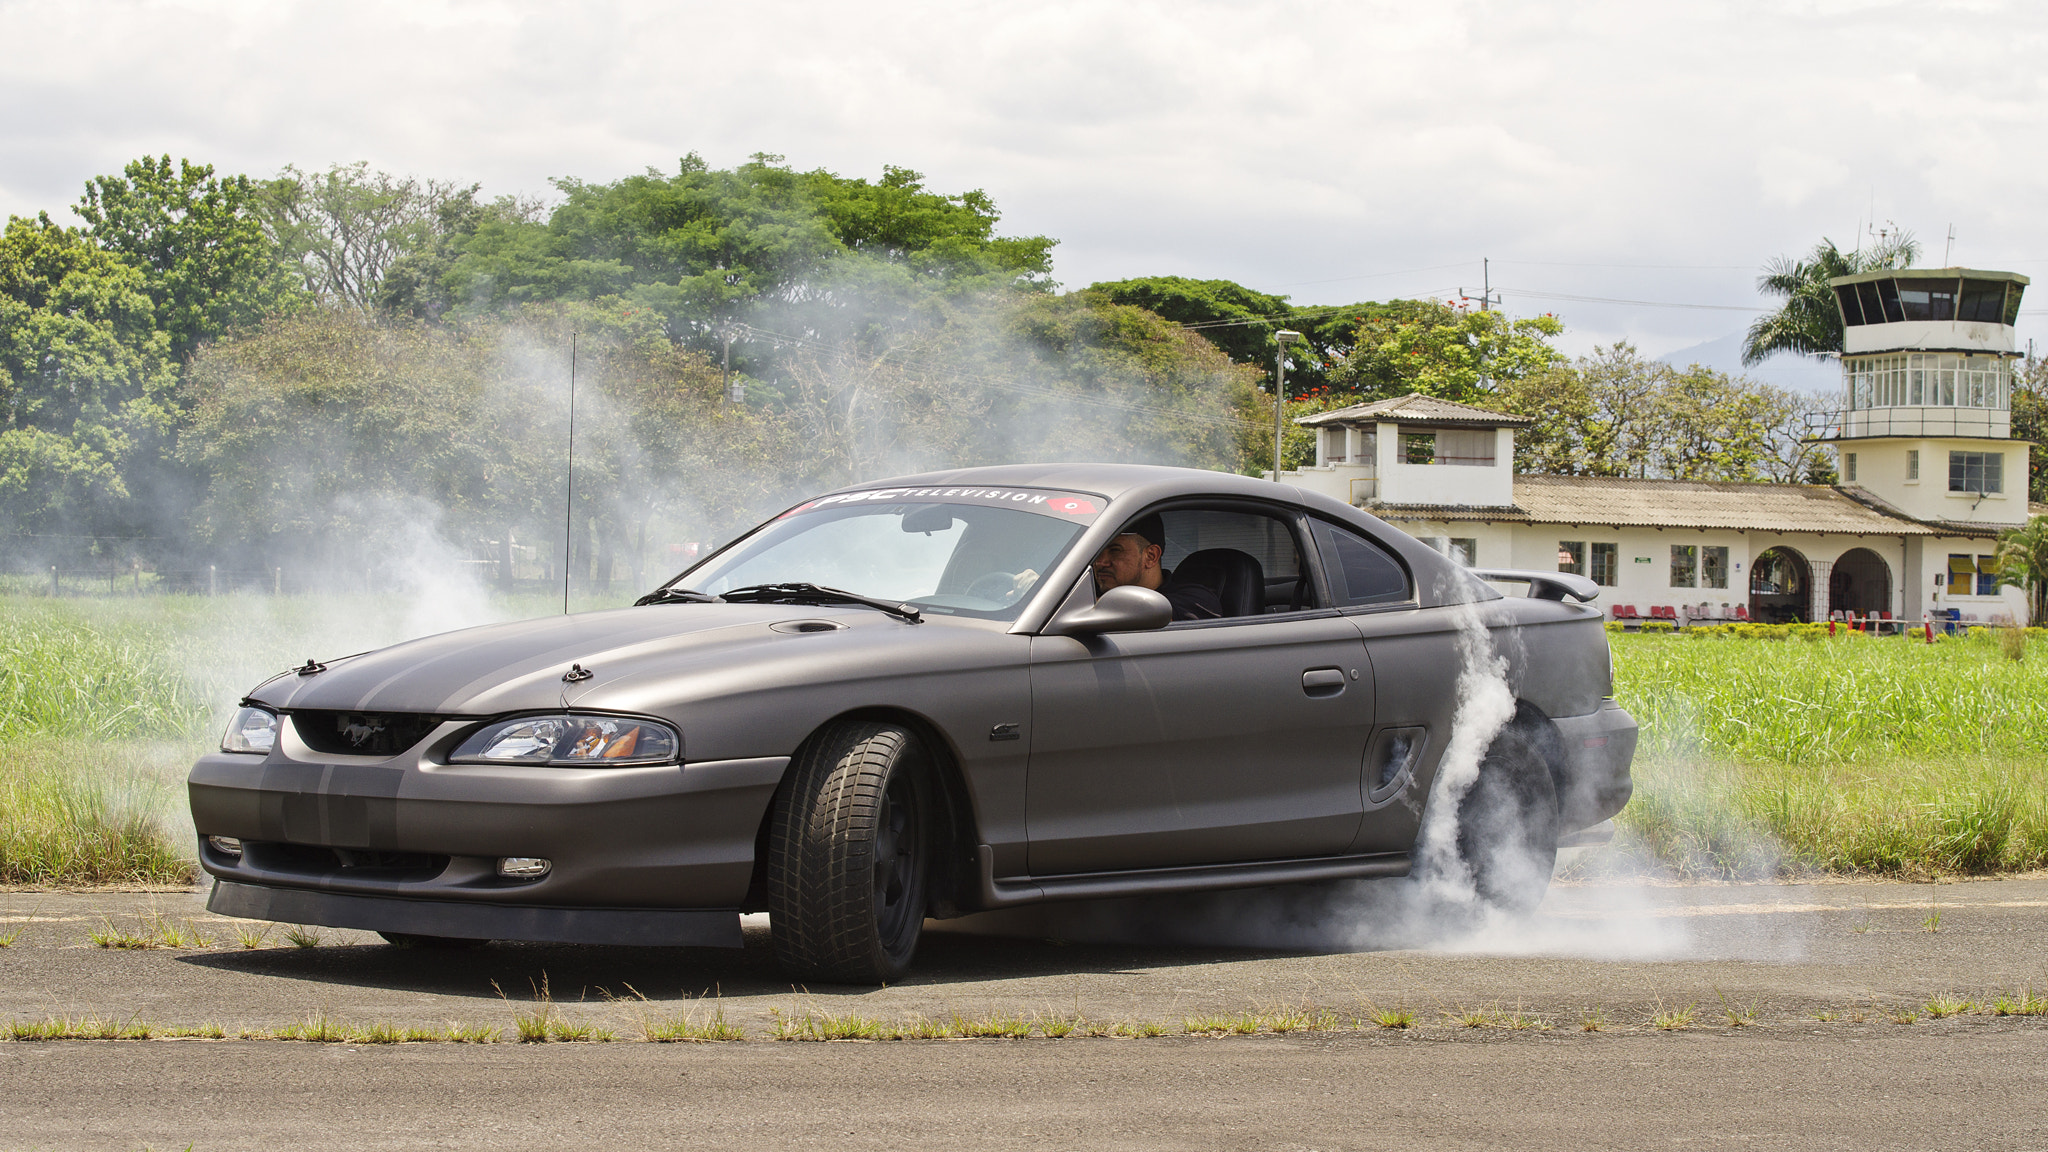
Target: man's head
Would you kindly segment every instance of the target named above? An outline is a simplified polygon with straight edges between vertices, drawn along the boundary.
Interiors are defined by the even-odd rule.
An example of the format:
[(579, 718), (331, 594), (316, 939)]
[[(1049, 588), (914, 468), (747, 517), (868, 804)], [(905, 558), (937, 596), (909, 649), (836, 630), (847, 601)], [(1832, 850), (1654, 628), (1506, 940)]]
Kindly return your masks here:
[(1131, 523), (1102, 550), (1092, 562), (1097, 594), (1118, 586), (1133, 585), (1157, 589), (1164, 583), (1160, 562), (1163, 553), (1164, 533), (1162, 519), (1155, 513)]

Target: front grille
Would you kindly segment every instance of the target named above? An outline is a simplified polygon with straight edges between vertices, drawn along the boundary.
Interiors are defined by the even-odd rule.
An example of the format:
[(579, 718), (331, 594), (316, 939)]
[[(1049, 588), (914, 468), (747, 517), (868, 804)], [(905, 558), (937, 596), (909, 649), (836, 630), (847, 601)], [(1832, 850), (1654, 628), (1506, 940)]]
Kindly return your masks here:
[(443, 717), (431, 714), (350, 712), (317, 710), (292, 710), (290, 714), (294, 729), (302, 741), (318, 753), (395, 757), (417, 744), (443, 722)]
[(244, 841), (244, 858), (252, 866), (264, 871), (309, 876), (334, 876), (385, 881), (424, 881), (439, 876), (449, 865), (450, 857), (442, 854), (339, 848), (283, 842)]

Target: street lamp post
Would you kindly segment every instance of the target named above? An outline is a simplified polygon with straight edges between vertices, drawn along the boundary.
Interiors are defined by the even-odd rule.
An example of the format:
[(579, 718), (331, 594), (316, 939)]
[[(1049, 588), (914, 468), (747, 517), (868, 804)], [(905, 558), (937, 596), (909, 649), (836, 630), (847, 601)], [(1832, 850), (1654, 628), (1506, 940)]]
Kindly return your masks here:
[(1273, 463), (1273, 479), (1277, 482), (1281, 481), (1284, 417), (1286, 354), (1288, 345), (1302, 342), (1304, 338), (1300, 332), (1282, 329), (1275, 333), (1276, 349), (1275, 426), (1275, 453)]

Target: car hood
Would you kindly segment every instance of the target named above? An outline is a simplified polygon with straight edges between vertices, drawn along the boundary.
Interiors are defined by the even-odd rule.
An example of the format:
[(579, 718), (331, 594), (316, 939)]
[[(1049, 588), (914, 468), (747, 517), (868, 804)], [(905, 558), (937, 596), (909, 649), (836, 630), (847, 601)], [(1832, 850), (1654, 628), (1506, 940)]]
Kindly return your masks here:
[(810, 633), (777, 630), (774, 625), (813, 619), (841, 626), (829, 631), (843, 644), (898, 644), (906, 631), (945, 628), (952, 622), (914, 625), (868, 609), (815, 606), (684, 603), (631, 608), (489, 625), (426, 637), (329, 663), (321, 672), (280, 674), (251, 693), (249, 699), (274, 708), (478, 716), (557, 707), (622, 708), (645, 703), (644, 692), (622, 690), (763, 661), (803, 660)]

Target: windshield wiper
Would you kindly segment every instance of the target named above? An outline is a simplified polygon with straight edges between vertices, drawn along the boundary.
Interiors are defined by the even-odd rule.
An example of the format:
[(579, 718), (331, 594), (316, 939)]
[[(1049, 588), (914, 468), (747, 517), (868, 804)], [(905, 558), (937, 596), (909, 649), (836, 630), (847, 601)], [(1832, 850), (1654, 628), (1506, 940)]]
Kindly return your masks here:
[(921, 612), (911, 605), (869, 598), (847, 591), (806, 583), (776, 583), (741, 587), (724, 592), (719, 598), (728, 602), (813, 604), (849, 604), (867, 606), (898, 617), (912, 624), (923, 622)]
[(634, 605), (641, 606), (668, 603), (712, 603), (721, 602), (719, 597), (690, 589), (671, 587), (663, 587), (634, 600)]

